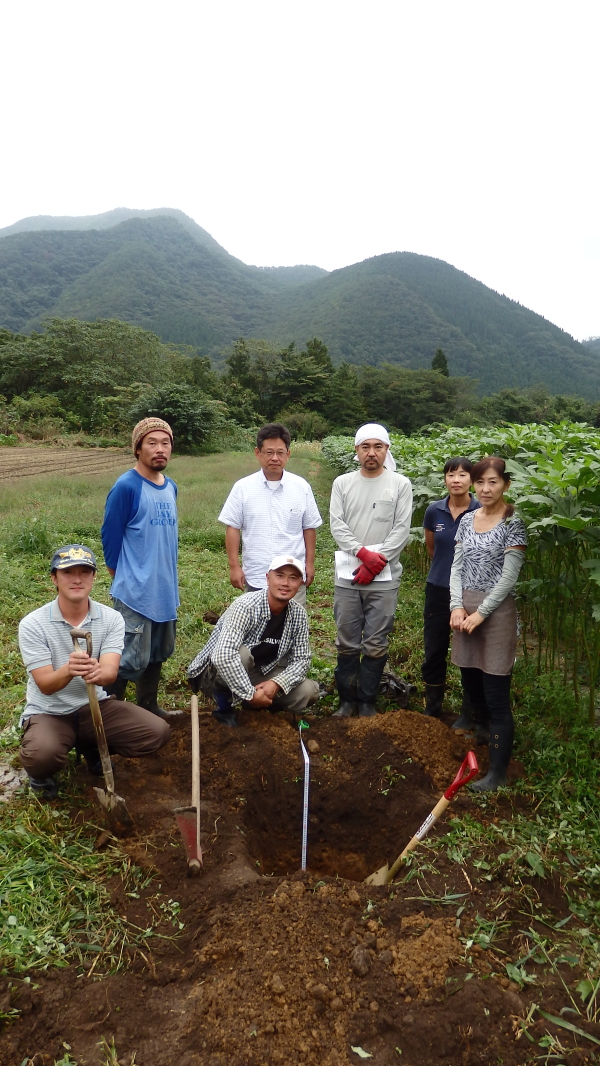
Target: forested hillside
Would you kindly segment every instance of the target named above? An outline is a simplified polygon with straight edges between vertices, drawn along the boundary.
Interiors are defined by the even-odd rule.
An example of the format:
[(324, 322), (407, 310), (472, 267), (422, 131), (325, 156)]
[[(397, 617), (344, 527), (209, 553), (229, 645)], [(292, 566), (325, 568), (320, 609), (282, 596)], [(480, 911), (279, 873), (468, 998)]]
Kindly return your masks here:
[(411, 253), (389, 253), (328, 274), (317, 267), (261, 268), (248, 266), (228, 254), (209, 234), (181, 212), (139, 212), (139, 217), (120, 219), (135, 212), (120, 210), (82, 219), (26, 219), (0, 234), (0, 326), (28, 333), (52, 316), (82, 319), (118, 318), (154, 331), (166, 342), (192, 345), (222, 364), (222, 351), (241, 336), (261, 337), (282, 348), (316, 334), (326, 342), (333, 362), (378, 366), (385, 363), (413, 369), (429, 369), (434, 352), (441, 346), (447, 355), (451, 375), (476, 378), (481, 394), (512, 386), (523, 388), (542, 384), (554, 393), (578, 394), (593, 400), (600, 398), (600, 355), (593, 342), (583, 345), (546, 320), (441, 261)]
[(435, 348), (442, 347), (447, 354), (451, 374), (477, 378), (488, 393), (509, 385), (528, 387), (542, 382), (551, 392), (568, 391), (595, 398), (600, 396), (600, 359), (559, 328), (519, 304), (499, 294), (443, 261), (410, 253), (396, 253), (379, 256), (331, 273), (328, 277), (282, 297), (262, 334), (283, 342), (287, 337), (304, 335), (308, 330), (326, 338), (334, 358), (365, 364), (396, 363), (413, 368), (429, 368)]
[[(358, 425), (368, 421), (383, 421), (390, 429), (409, 434), (438, 423), (493, 424), (504, 421), (522, 422), (572, 420), (600, 423), (600, 405), (569, 397), (552, 397), (545, 389), (524, 390), (511, 389), (477, 400), (470, 379), (446, 376), (444, 369), (413, 370), (393, 364), (372, 366), (333, 365), (325, 343), (313, 337), (301, 348), (291, 345), (280, 350), (264, 341), (239, 340), (226, 352), (223, 370), (217, 373), (206, 356), (198, 356), (194, 349), (164, 344), (153, 333), (117, 320), (86, 321), (51, 319), (43, 333), (19, 335), (0, 328), (0, 444), (16, 443), (19, 439), (52, 440), (96, 445), (125, 443), (132, 425), (147, 414), (164, 416), (175, 428), (178, 450), (202, 451), (249, 446), (256, 427), (267, 421), (284, 421), (296, 439), (317, 440), (329, 433), (353, 435)], [(437, 362), (444, 365), (444, 353), (439, 350)]]

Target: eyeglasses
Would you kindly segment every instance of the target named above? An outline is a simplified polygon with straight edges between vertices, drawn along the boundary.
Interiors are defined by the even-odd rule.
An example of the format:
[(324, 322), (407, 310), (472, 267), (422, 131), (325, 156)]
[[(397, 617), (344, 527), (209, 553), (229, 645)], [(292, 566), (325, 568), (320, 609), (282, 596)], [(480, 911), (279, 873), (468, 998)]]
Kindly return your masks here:
[(280, 459), (286, 457), (287, 451), (280, 450), (276, 451), (266, 449), (262, 452), (267, 458), (271, 458), (275, 457)]

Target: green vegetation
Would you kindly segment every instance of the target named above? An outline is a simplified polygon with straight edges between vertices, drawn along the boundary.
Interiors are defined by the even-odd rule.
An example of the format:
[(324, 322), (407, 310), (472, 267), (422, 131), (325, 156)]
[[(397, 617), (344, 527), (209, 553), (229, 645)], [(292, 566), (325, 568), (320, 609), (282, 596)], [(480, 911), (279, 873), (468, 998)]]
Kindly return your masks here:
[(21, 801), (14, 807), (0, 810), (0, 892), (4, 917), (0, 945), (0, 967), (19, 973), (51, 966), (64, 966), (73, 961), (81, 965), (91, 955), (97, 956), (95, 969), (101, 972), (118, 967), (126, 944), (135, 942), (135, 932), (109, 907), (110, 895), (107, 883), (111, 877), (120, 876), (131, 891), (140, 885), (141, 877), (118, 848), (111, 847), (102, 852), (95, 851), (89, 828), (75, 827), (68, 813), (31, 801)]
[(377, 366), (388, 364), (422, 371), (429, 369), (436, 350), (443, 349), (451, 375), (475, 379), (482, 394), (508, 387), (526, 388), (542, 384), (552, 392), (572, 392), (594, 400), (599, 394), (600, 368), (593, 342), (583, 345), (546, 320), (440, 260), (411, 253), (389, 253), (328, 274), (317, 267), (259, 268), (245, 265), (227, 253), (209, 235), (181, 212), (117, 212), (85, 219), (27, 220), (0, 233), (0, 324), (14, 331), (38, 330), (47, 317), (83, 319), (117, 318), (156, 332), (167, 342), (190, 345), (219, 360), (222, 349), (242, 336), (264, 337), (278, 349), (316, 334), (326, 341), (334, 363)]
[(43, 334), (28, 336), (0, 332), (0, 432), (14, 439), (17, 432), (33, 440), (45, 440), (68, 433), (92, 434), (99, 443), (114, 444), (125, 443), (130, 429), (139, 419), (155, 412), (173, 422), (180, 451), (211, 451), (216, 444), (245, 445), (246, 437), (224, 403), (217, 399), (216, 379), (207, 358), (196, 356), (193, 350), (162, 344), (156, 335), (124, 322), (108, 320), (91, 323), (54, 319), (49, 322)]
[(438, 348), (432, 361), (431, 368), (433, 370), (437, 370), (447, 378), (449, 375), (449, 371), (447, 359), (445, 354), (441, 348)]
[(224, 448), (248, 447), (254, 428), (269, 419), (287, 423), (295, 440), (318, 440), (329, 434), (351, 434), (362, 421), (383, 421), (390, 429), (410, 435), (436, 423), (495, 424), (507, 420), (517, 422), (575, 419), (600, 424), (600, 405), (567, 396), (551, 397), (543, 387), (526, 390), (508, 389), (478, 401), (472, 380), (447, 376), (442, 369), (411, 370), (397, 365), (356, 367), (344, 362), (335, 368), (326, 345), (316, 337), (308, 341), (302, 351), (294, 343), (280, 350), (264, 341), (239, 339), (226, 353), (222, 373), (213, 370), (209, 358), (188, 347), (163, 344), (155, 334), (116, 320), (87, 321), (52, 319), (43, 332), (27, 336), (0, 329), (0, 441), (15, 444), (19, 435), (32, 440), (49, 440), (70, 435), (72, 441), (97, 445), (126, 444), (133, 423), (151, 413), (164, 417), (174, 426), (177, 451), (204, 453)]
[[(590, 726), (594, 727), (600, 656), (600, 432), (580, 424), (563, 422), (558, 425), (508, 425), (490, 430), (472, 427), (433, 430), (425, 436), (392, 437), (392, 450), (401, 471), (412, 479), (417, 507), (415, 518), (421, 517), (425, 505), (444, 494), (442, 471), (445, 460), (452, 455), (464, 455), (474, 460), (493, 453), (507, 459), (512, 478), (509, 495), (527, 526), (530, 540), (526, 563), (519, 586), (522, 619), (524, 628), (523, 655), (526, 666), (531, 660), (538, 675), (559, 673), (564, 685), (570, 685), (575, 706), (586, 705)], [(337, 470), (353, 470), (353, 438), (331, 437), (323, 441), (323, 453)]]
[[(359, 367), (344, 363), (334, 368), (326, 344), (314, 337), (300, 352), (294, 344), (279, 350), (264, 341), (239, 340), (225, 356), (225, 374), (205, 380), (204, 387), (214, 395), (225, 395), (237, 421), (249, 427), (267, 419), (284, 421), (297, 439), (321, 439), (327, 432), (352, 433), (364, 421), (382, 422), (392, 429), (409, 435), (435, 423), (494, 424), (510, 421), (515, 422), (577, 420), (600, 424), (600, 405), (567, 396), (552, 396), (541, 386), (526, 390), (508, 389), (480, 400), (474, 394), (475, 382), (465, 378), (450, 377), (440, 369), (412, 370), (392, 364)], [(437, 353), (433, 361), (443, 366)]]

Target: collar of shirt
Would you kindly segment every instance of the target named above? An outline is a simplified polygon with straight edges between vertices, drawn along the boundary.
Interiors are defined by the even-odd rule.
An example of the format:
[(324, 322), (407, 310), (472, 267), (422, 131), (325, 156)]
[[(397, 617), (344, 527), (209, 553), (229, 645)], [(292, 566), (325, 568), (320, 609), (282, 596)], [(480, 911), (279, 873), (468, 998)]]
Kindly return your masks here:
[[(53, 622), (62, 622), (69, 624), (63, 616), (59, 606), (58, 596), (55, 600), (50, 603), (49, 619)], [(88, 611), (84, 619), (78, 628), (80, 628), (89, 620), (97, 620), (100, 616), (99, 608), (96, 602), (89, 598), (88, 603)]]
[[(449, 495), (437, 503), (437, 508), (443, 510), (451, 515), (449, 504), (450, 497)], [(469, 493), (470, 498), (468, 508), (458, 517), (460, 518), (466, 513), (476, 508), (478, 502), (473, 494)]]
[[(285, 468), (282, 473), (282, 477), (280, 478), (276, 488), (269, 491), (278, 491), (281, 486), (282, 488), (285, 477)], [(263, 480), (264, 486), (269, 488), (268, 481), (270, 480), (266, 476), (264, 472), (261, 467), (261, 472)]]

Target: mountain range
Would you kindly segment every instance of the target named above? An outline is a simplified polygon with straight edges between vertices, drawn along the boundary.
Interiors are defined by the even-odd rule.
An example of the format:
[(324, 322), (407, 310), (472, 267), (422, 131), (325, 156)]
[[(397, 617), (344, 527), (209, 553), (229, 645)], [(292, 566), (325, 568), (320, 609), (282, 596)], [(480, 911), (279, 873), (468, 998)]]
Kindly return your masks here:
[(387, 253), (332, 272), (311, 265), (265, 268), (249, 266), (229, 254), (213, 237), (182, 212), (174, 209), (134, 210), (122, 208), (99, 215), (83, 217), (36, 216), (0, 230), (0, 327), (26, 333), (40, 328), (45, 318), (118, 318), (151, 329), (165, 341), (191, 345), (219, 361), (225, 349), (241, 336), (262, 338), (278, 345), (302, 344), (315, 335), (326, 343), (334, 361), (373, 365), (389, 362), (415, 369), (429, 368), (437, 347), (445, 351), (451, 375), (478, 378), (481, 392), (488, 393), (509, 386), (545, 385), (549, 390), (600, 400), (600, 352), (597, 341), (582, 344), (547, 320), (441, 260), (408, 252)]

